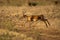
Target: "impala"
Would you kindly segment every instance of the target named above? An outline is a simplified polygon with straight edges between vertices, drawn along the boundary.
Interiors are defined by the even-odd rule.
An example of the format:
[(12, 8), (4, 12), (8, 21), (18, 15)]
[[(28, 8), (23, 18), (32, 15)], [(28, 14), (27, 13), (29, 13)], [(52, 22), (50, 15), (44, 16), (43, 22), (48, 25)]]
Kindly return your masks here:
[[(31, 16), (25, 15), (23, 12), (23, 18), (27, 18), (27, 21), (38, 21), (39, 20), (43, 21), (46, 25), (47, 28), (49, 24), (50, 26), (49, 20), (48, 22), (48, 18), (47, 20), (43, 14), (39, 15), (29, 15)], [(47, 25), (47, 23), (48, 23), (48, 24)]]

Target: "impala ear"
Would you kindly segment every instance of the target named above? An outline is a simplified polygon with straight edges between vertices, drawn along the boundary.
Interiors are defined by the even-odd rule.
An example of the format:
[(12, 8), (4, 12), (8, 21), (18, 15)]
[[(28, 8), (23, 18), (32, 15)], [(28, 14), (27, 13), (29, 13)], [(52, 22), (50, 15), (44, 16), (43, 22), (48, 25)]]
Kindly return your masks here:
[(26, 12), (27, 11), (23, 9), (22, 14), (23, 12), (23, 16), (24, 16)]

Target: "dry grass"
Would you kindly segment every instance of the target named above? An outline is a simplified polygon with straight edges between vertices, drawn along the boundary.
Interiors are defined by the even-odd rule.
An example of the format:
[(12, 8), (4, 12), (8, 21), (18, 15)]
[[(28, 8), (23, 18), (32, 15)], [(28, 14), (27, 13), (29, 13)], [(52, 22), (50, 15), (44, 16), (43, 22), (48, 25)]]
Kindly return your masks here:
[[(3, 5), (8, 6), (20, 6), (27, 5), (28, 2), (34, 2), (41, 6), (48, 5), (55, 4), (55, 1), (57, 0), (0, 0), (0, 6), (5, 6)], [(58, 0), (58, 1), (59, 1), (60, 0)]]
[[(9, 4), (9, 6), (5, 6), (4, 4), (4, 6), (0, 6), (0, 40), (60, 40), (60, 7), (58, 4), (57, 6), (52, 4), (53, 5), (49, 5), (45, 4), (47, 5), (44, 4), (44, 6), (40, 4), (42, 6), (37, 6), (33, 7), (25, 6), (19, 7), (19, 3), (18, 1), (18, 4), (14, 4), (14, 0), (12, 4), (11, 2), (11, 7)], [(46, 24), (45, 26), (44, 22), (40, 21), (32, 22), (31, 26), (30, 24), (31, 22), (26, 21), (26, 18), (19, 19), (23, 16), (22, 15), (23, 11), (26, 11), (26, 13), (24, 14), (29, 15), (39, 15), (43, 14), (45, 17), (46, 18), (47, 18), (51, 25), (47, 28), (46, 29)], [(13, 5), (18, 5), (18, 6), (12, 6)]]

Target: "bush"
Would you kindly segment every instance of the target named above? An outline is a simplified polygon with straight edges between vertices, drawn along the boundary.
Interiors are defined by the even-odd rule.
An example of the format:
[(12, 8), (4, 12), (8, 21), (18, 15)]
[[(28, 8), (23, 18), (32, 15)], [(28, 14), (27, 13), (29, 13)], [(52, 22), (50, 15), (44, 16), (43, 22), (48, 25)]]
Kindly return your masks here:
[(29, 2), (28, 5), (31, 6), (36, 6), (38, 4), (35, 2)]

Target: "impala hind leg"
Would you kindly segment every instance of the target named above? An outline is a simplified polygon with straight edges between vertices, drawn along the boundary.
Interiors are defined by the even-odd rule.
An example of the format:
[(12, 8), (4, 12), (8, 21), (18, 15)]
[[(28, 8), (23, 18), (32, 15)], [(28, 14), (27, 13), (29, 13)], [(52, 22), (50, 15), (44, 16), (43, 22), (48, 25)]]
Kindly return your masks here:
[(45, 23), (46, 27), (48, 27), (47, 23), (45, 22), (47, 21), (42, 21)]
[(47, 28), (49, 24), (50, 27), (50, 24), (48, 20), (46, 19), (43, 20), (46, 25)]
[(44, 20), (50, 25), (49, 21), (46, 19)]

